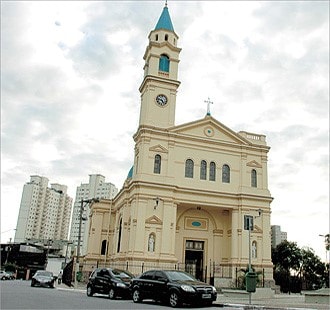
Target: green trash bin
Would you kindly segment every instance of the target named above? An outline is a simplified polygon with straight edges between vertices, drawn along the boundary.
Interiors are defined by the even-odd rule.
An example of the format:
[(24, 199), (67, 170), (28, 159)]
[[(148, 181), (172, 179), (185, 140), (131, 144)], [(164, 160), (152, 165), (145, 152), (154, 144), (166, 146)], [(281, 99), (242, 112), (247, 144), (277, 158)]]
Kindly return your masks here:
[(256, 290), (257, 278), (257, 274), (254, 272), (247, 272), (246, 275), (245, 279), (246, 281), (246, 291), (249, 292), (255, 292)]
[(78, 271), (76, 275), (76, 280), (79, 282), (81, 282), (82, 278), (82, 272), (80, 271)]

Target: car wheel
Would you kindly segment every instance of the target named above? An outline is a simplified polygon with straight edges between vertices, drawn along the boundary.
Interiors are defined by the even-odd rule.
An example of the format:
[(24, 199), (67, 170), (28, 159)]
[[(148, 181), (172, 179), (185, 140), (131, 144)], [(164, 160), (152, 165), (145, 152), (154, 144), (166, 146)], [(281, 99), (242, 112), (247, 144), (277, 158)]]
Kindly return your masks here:
[(109, 293), (110, 294), (108, 294), (110, 299), (115, 299), (116, 297), (115, 291), (114, 288), (110, 288)]
[(134, 303), (138, 303), (142, 301), (141, 295), (139, 290), (137, 289), (136, 288), (133, 292), (132, 298)]
[(32, 281), (31, 283), (31, 287), (34, 287), (34, 283)]
[(170, 291), (169, 302), (170, 306), (174, 308), (174, 307), (178, 307), (180, 304), (180, 299), (178, 293), (174, 291), (172, 291), (171, 293)]
[(88, 286), (87, 289), (87, 296), (92, 297), (94, 293), (91, 286)]

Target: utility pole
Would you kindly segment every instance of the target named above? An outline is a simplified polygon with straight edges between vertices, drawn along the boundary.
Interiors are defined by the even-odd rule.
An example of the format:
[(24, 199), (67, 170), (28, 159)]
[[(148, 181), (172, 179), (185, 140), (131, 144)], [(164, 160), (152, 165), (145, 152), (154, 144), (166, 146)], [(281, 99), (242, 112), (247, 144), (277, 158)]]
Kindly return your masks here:
[[(77, 288), (78, 282), (77, 278), (80, 267), (80, 250), (81, 236), (81, 232), (83, 216), (83, 212), (85, 207), (89, 204), (91, 204), (95, 202), (99, 202), (99, 199), (93, 198), (91, 199), (82, 199), (81, 202), (79, 213), (79, 222), (78, 233), (77, 252), (76, 265), (75, 272), (74, 287)], [(84, 204), (85, 202), (85, 206)]]
[(72, 243), (71, 241), (67, 241), (66, 248), (65, 258), (64, 262), (64, 266), (66, 266), (67, 258), (68, 254), (68, 250), (69, 244), (73, 244)]
[(47, 269), (48, 261), (50, 246), (52, 241), (53, 240), (49, 239), (47, 241), (47, 246), (46, 257), (45, 266), (45, 270)]

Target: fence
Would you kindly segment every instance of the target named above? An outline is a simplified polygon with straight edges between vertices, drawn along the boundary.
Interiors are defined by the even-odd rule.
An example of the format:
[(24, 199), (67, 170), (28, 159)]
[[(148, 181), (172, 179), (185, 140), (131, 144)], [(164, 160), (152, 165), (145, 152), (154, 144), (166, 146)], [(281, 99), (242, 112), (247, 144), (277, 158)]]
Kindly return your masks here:
[[(130, 261), (122, 262), (124, 261), (110, 262), (99, 261), (95, 264), (88, 264), (85, 262), (82, 268), (82, 275), (81, 282), (87, 282), (92, 270), (96, 268), (114, 268), (126, 270), (137, 276), (148, 270), (155, 269), (159, 270), (164, 269), (178, 270), (187, 272), (200, 280), (217, 286), (237, 288), (245, 289), (245, 275), (247, 270), (230, 265), (218, 264), (214, 262), (209, 264), (209, 266), (205, 265), (203, 269), (193, 264), (177, 263), (171, 263), (131, 262)], [(253, 270), (258, 274), (257, 287), (265, 287), (264, 279), (265, 277), (263, 268), (259, 270)]]

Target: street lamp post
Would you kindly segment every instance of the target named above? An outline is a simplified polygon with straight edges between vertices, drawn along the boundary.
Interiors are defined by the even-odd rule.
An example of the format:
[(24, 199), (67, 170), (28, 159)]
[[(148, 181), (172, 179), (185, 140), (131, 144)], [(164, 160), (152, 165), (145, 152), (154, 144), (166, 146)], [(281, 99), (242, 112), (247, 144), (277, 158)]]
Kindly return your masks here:
[(99, 202), (99, 200), (95, 198), (91, 198), (93, 199), (82, 199), (81, 202), (79, 213), (79, 223), (78, 232), (77, 251), (77, 256), (76, 263), (75, 274), (74, 285), (76, 289), (77, 287), (78, 282), (77, 278), (79, 270), (80, 260), (79, 261), (80, 253), (81, 234), (82, 223), (83, 217), (83, 212), (85, 207), (86, 206), (95, 202)]
[[(329, 243), (330, 239), (329, 241), (330, 237), (329, 234), (323, 235), (324, 234), (319, 234), (319, 236), (324, 238), (325, 246), (325, 260), (326, 264), (328, 263), (328, 259), (327, 255), (328, 257), (327, 253), (329, 250), (329, 245), (330, 245)], [(330, 262), (330, 255), (329, 257), (329, 264)]]
[[(252, 272), (251, 257), (251, 230), (253, 230), (253, 217), (250, 217), (248, 223), (248, 234), (249, 250), (248, 248), (249, 254), (249, 258), (248, 273), (250, 274)], [(249, 292), (249, 303), (251, 306), (251, 300), (252, 294), (253, 293)]]
[[(249, 277), (252, 272), (251, 255), (251, 232), (253, 229), (254, 223), (254, 219), (260, 217), (262, 213), (262, 211), (260, 208), (258, 211), (258, 216), (246, 215), (244, 217), (244, 229), (247, 230), (248, 230), (248, 244), (249, 242), (248, 251), (249, 258), (248, 267), (248, 275)], [(251, 298), (252, 296), (251, 291), (249, 291), (249, 304), (251, 304)]]

